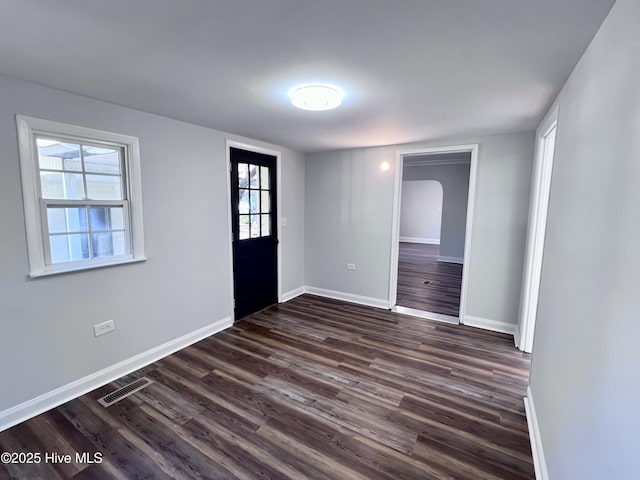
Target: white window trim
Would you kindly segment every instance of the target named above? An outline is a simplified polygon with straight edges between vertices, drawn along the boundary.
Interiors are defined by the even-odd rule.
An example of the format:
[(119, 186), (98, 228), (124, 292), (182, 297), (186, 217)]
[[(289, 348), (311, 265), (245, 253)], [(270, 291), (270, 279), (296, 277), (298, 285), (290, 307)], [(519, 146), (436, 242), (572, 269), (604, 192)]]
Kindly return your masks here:
[[(29, 276), (32, 278), (115, 265), (145, 261), (142, 204), (139, 140), (135, 137), (20, 115), (16, 116), (21, 175), (29, 265)], [(41, 200), (39, 192), (39, 168), (35, 138), (37, 134), (45, 135), (74, 137), (89, 141), (114, 143), (124, 146), (124, 163), (127, 191), (127, 197), (130, 232), (129, 240), (131, 247), (128, 255), (87, 260), (80, 263), (72, 262), (47, 265), (46, 261), (47, 255), (46, 244), (47, 240), (43, 236)]]

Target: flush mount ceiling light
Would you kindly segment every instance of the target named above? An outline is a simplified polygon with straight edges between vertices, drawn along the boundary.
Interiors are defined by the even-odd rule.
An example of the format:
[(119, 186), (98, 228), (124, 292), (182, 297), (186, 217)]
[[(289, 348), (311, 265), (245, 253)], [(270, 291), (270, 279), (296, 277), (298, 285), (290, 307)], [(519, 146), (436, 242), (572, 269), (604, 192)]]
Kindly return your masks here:
[(339, 88), (331, 85), (323, 84), (308, 84), (295, 87), (289, 91), (289, 95), (294, 106), (301, 109), (315, 111), (331, 110), (338, 107), (341, 103), (345, 93)]

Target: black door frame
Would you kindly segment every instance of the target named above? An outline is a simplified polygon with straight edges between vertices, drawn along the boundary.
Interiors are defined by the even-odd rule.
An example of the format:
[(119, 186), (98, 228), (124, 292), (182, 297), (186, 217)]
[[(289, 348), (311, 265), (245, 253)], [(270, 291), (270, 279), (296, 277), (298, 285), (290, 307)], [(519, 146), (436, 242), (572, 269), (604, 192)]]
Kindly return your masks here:
[(232, 200), (231, 195), (231, 148), (236, 148), (248, 151), (274, 156), (276, 159), (276, 196), (277, 208), (276, 217), (277, 261), (277, 300), (280, 304), (282, 296), (282, 290), (281, 273), (282, 269), (281, 234), (281, 224), (280, 220), (281, 202), (281, 152), (267, 148), (241, 142), (233, 140), (227, 139), (225, 147), (226, 151), (226, 182), (227, 186), (226, 197), (227, 220), (228, 234), (228, 249), (230, 276), (230, 315), (233, 321), (235, 321), (235, 302), (234, 293), (235, 289), (234, 284), (235, 275), (233, 261), (233, 234), (231, 204)]

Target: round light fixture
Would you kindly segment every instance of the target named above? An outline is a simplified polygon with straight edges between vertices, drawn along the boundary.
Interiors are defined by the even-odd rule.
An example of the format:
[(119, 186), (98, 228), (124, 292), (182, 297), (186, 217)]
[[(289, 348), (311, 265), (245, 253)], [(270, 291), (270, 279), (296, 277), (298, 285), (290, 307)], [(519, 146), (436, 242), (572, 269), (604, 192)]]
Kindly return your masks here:
[(333, 109), (338, 107), (341, 103), (345, 93), (339, 88), (331, 85), (323, 84), (308, 84), (295, 87), (289, 91), (289, 95), (294, 106), (301, 109), (315, 111), (320, 111)]
[(385, 171), (389, 170), (390, 166), (389, 162), (385, 161), (383, 161), (380, 165), (381, 170)]

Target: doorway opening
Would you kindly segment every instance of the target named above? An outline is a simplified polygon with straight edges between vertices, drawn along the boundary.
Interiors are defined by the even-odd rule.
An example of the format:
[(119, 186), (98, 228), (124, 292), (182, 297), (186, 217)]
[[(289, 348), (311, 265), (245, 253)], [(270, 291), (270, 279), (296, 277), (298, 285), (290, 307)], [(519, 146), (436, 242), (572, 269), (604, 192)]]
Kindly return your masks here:
[(279, 196), (279, 152), (228, 141), (227, 146), (229, 166), (229, 223), (231, 234), (231, 283), (234, 319), (237, 320), (263, 309), (278, 302), (280, 295), (280, 257), (278, 216)]
[(476, 177), (477, 145), (460, 145), (454, 146), (397, 151), (394, 193), (394, 213), (390, 275), (390, 308), (395, 311), (450, 323), (464, 323), (468, 272), (467, 261), (469, 257)]

